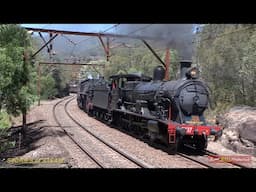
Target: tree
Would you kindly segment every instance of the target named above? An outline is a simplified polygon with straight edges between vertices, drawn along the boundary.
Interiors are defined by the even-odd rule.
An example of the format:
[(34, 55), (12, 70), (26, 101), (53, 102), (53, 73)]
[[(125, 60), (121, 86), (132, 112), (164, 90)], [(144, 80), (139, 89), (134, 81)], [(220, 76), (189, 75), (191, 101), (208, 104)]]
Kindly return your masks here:
[(53, 77), (52, 78), (52, 74), (49, 73), (44, 75), (41, 78), (41, 87), (42, 93), (41, 91), (42, 99), (46, 99), (53, 98), (58, 94), (58, 92), (56, 88), (56, 83)]
[(202, 32), (197, 35), (198, 41), (197, 50), (196, 61), (200, 68), (203, 78), (209, 85), (212, 91), (213, 99), (215, 104), (219, 110), (224, 110), (228, 107), (239, 104), (254, 106), (256, 98), (255, 95), (255, 54), (256, 40), (255, 25), (242, 24), (212, 24), (203, 26)]
[(243, 88), (243, 93), (245, 96), (245, 101), (248, 105), (255, 106), (256, 106), (256, 102), (255, 104), (256, 98), (256, 31), (253, 31), (251, 34), (250, 39), (249, 37), (250, 41), (243, 47), (244, 56), (243, 54), (242, 61), (242, 66), (239, 71), (240, 78), (244, 79), (243, 80), (243, 84), (244, 90)]
[(0, 81), (0, 93), (1, 97), (0, 106), (5, 108), (8, 113), (16, 116), (22, 112), (23, 118), (23, 128), (26, 124), (26, 114), (27, 110), (34, 99), (33, 93), (30, 82), (31, 78), (31, 72), (33, 67), (28, 59), (31, 48), (31, 40), (27, 33), (27, 31), (23, 29), (18, 25), (10, 24), (12, 25), (0, 25)]

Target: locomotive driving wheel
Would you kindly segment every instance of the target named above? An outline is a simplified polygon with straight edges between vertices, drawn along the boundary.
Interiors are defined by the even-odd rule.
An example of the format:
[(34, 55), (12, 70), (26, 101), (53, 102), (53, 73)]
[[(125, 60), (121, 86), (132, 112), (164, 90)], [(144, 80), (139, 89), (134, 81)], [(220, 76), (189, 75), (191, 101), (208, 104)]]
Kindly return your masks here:
[(195, 147), (197, 151), (202, 151), (206, 149), (208, 144), (207, 138), (201, 137), (203, 138), (198, 138), (197, 142), (195, 143)]

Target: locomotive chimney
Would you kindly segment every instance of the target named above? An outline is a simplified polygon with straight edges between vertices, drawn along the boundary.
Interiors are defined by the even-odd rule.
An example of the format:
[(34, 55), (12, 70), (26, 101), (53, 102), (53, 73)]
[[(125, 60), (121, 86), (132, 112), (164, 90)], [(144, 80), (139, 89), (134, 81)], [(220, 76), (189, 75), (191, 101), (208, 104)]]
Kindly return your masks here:
[(190, 69), (192, 62), (193, 61), (187, 60), (182, 60), (184, 61), (180, 61), (180, 78), (183, 79), (186, 77), (186, 73), (189, 67)]

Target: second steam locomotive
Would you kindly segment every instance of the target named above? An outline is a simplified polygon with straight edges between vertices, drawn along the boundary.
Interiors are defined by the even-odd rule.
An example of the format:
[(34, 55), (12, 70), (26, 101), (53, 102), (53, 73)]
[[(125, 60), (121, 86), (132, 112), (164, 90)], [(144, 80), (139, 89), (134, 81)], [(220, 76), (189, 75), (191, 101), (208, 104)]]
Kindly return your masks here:
[(165, 69), (160, 66), (156, 67), (153, 73), (153, 78), (142, 75), (129, 74), (115, 75), (111, 76), (109, 82), (102, 78), (98, 79), (88, 79), (80, 82), (77, 95), (78, 106), (91, 116), (94, 116), (126, 130), (148, 138), (152, 141), (158, 140), (164, 143), (168, 146), (170, 153), (175, 153), (180, 146), (187, 144), (194, 146), (197, 150), (204, 150), (207, 146), (207, 139), (209, 135), (214, 135), (216, 139), (220, 137), (222, 133), (221, 127), (214, 125), (207, 125), (204, 116), (204, 111), (207, 109), (209, 101), (209, 90), (205, 83), (199, 79), (197, 68), (191, 68), (191, 62), (185, 61), (181, 61), (180, 77), (178, 80), (168, 81), (164, 81)]

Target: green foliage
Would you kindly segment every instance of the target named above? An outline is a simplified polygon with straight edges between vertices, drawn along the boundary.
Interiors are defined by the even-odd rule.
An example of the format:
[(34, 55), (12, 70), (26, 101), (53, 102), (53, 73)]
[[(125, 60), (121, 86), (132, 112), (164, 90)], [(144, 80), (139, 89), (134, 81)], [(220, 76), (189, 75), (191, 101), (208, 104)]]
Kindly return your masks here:
[(31, 44), (31, 40), (29, 35), (28, 35), (26, 30), (22, 29), (19, 25), (13, 24), (10, 24), (6, 25), (0, 25), (0, 47), (4, 47), (8, 45), (10, 45), (16, 47), (29, 47)]
[(244, 88), (243, 92), (245, 100), (245, 101), (248, 105), (255, 106), (256, 106), (256, 59), (256, 31), (253, 31), (251, 34), (250, 41), (244, 48), (243, 46), (244, 55), (242, 59), (242, 61), (243, 65), (241, 67), (239, 71), (239, 75), (240, 79), (243, 79), (243, 84)]
[(55, 86), (54, 89), (57, 90), (57, 95), (55, 96), (59, 97), (62, 97), (67, 95), (69, 91), (67, 86), (68, 84), (68, 82), (64, 75), (62, 68), (58, 67), (56, 67), (52, 72), (52, 78), (53, 78), (55, 82)]
[(5, 130), (11, 126), (10, 118), (6, 111), (0, 111), (0, 134), (1, 136), (1, 132), (4, 130)]
[[(40, 68), (41, 73), (40, 78), (40, 84), (41, 90), (40, 94), (42, 99), (52, 99), (56, 97), (62, 97), (67, 95), (69, 91), (68, 84), (70, 82), (71, 78), (71, 70), (65, 70), (68, 69), (67, 66), (47, 66), (41, 65)], [(36, 75), (36, 80), (33, 85), (37, 85), (39, 76)]]
[(55, 87), (55, 81), (52, 76), (51, 74), (47, 74), (46, 76), (42, 76), (41, 79), (41, 84), (42, 88), (41, 89), (42, 91), (41, 96), (42, 94), (42, 99), (47, 99), (55, 97), (56, 94), (57, 96), (57, 89)]
[(225, 109), (234, 105), (242, 105), (240, 104), (255, 106), (256, 94), (255, 90), (256, 88), (255, 82), (256, 70), (256, 34), (255, 25), (227, 24), (210, 24), (204, 26), (202, 31), (198, 36), (198, 41), (196, 61), (201, 70), (203, 79), (208, 83), (212, 91), (212, 98), (213, 102), (219, 111), (224, 111)]
[(4, 138), (8, 135), (7, 131), (11, 126), (10, 117), (6, 111), (4, 110), (0, 110), (0, 152), (2, 152), (9, 148), (14, 146), (15, 144), (15, 142), (11, 142), (4, 140), (1, 139)]
[[(0, 94), (2, 98), (3, 96), (3, 92), (4, 88), (9, 86), (12, 82), (12, 76), (14, 75), (15, 69), (15, 65), (13, 63), (11, 58), (7, 56), (7, 52), (5, 48), (0, 48)], [(2, 101), (3, 97), (1, 100)]]
[(31, 71), (33, 71), (33, 67), (28, 60), (24, 60), (24, 52), (28, 55), (31, 50), (30, 45), (30, 38), (27, 34), (26, 30), (23, 29), (17, 25), (0, 25), (0, 47), (1, 45), (0, 54), (0, 98), (1, 96), (0, 105), (1, 108), (5, 108), (8, 113), (13, 115), (17, 115), (21, 112), (23, 113), (27, 110), (34, 99), (32, 87), (30, 83), (31, 77)]
[(15, 146), (16, 142), (14, 141), (5, 141), (3, 142), (2, 140), (2, 143), (0, 139), (0, 153), (6, 151), (6, 150), (11, 148)]

